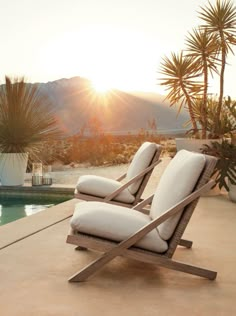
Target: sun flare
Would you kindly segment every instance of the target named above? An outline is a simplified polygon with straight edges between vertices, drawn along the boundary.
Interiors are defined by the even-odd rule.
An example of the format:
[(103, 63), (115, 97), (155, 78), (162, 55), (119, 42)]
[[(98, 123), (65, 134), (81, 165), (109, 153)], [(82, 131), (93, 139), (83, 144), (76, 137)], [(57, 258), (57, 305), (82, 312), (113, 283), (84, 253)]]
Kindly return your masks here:
[(92, 86), (95, 91), (99, 93), (103, 93), (102, 94), (109, 92), (112, 89), (108, 82), (107, 82), (104, 80), (93, 80), (92, 82)]

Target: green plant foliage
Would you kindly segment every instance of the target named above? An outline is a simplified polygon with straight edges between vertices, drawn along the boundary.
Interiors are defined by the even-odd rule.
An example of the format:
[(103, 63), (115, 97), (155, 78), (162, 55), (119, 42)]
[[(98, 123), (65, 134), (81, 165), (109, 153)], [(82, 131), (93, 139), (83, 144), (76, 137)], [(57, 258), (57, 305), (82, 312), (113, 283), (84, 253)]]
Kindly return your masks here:
[[(179, 54), (172, 54), (170, 58), (164, 57), (160, 67), (160, 73), (165, 77), (160, 79), (162, 85), (166, 86), (168, 93), (167, 98), (170, 102), (170, 106), (175, 105), (179, 105), (179, 111), (184, 105), (188, 109), (192, 126), (190, 133), (197, 137), (205, 139), (207, 136), (218, 138), (222, 135), (222, 131), (232, 129), (232, 120), (227, 119), (226, 114), (228, 110), (233, 113), (232, 107), (227, 109), (226, 101), (224, 99), (224, 77), (228, 54), (233, 52), (233, 46), (236, 45), (236, 5), (230, 0), (216, 0), (214, 5), (209, 2), (206, 6), (200, 7), (199, 17), (201, 20), (202, 24), (188, 33), (186, 40), (186, 49), (182, 50)], [(215, 75), (219, 76), (219, 94), (218, 101), (210, 104), (208, 91), (209, 83), (209, 73), (215, 80)], [(214, 117), (211, 113), (214, 106)]]
[(199, 28), (197, 29), (195, 28), (189, 35), (186, 40), (187, 45), (187, 49), (188, 55), (193, 57), (199, 69), (203, 76), (204, 87), (203, 92), (202, 101), (200, 104), (200, 115), (201, 119), (199, 121), (201, 128), (202, 138), (206, 138), (207, 134), (207, 101), (208, 95), (207, 97), (208, 87), (208, 72), (210, 72), (212, 76), (214, 72), (218, 73), (216, 66), (218, 62), (217, 56), (219, 52), (219, 47), (218, 42), (215, 35), (211, 34), (204, 29)]
[[(208, 138), (216, 139), (225, 136), (231, 137), (236, 131), (236, 102), (232, 101), (230, 97), (223, 99), (223, 105), (221, 110), (219, 123), (217, 123), (216, 117), (217, 115), (218, 99), (214, 97), (208, 97), (207, 100), (206, 110), (207, 126), (206, 124), (208, 134)], [(202, 117), (201, 112), (201, 107), (203, 100), (202, 98), (196, 98), (193, 107), (193, 112), (197, 122), (201, 124)]]
[(169, 92), (166, 98), (170, 100), (170, 105), (175, 105), (178, 101), (180, 107), (179, 112), (188, 101), (188, 96), (190, 98), (200, 91), (201, 91), (202, 85), (197, 84), (197, 82), (193, 79), (200, 76), (199, 70), (193, 62), (194, 60), (191, 56), (187, 57), (183, 55), (183, 51), (179, 54), (172, 53), (171, 58), (169, 58), (166, 56), (162, 59), (160, 73), (164, 75), (164, 77), (159, 79), (161, 81), (161, 85), (164, 85)]
[(206, 28), (209, 33), (216, 35), (226, 53), (229, 51), (233, 52), (231, 46), (236, 44), (235, 36), (236, 32), (235, 28), (236, 26), (236, 9), (233, 1), (227, 0), (217, 0), (215, 5), (211, 4), (208, 0), (208, 6), (201, 7), (201, 12), (199, 12), (199, 17), (206, 23), (202, 27)]
[(217, 142), (212, 142), (212, 146), (204, 145), (203, 152), (213, 156), (217, 157), (218, 159), (214, 173), (216, 176), (216, 183), (219, 184), (220, 190), (223, 186), (227, 191), (229, 191), (228, 182), (226, 181), (230, 181), (232, 184), (236, 185), (236, 145), (230, 143), (226, 140), (223, 140), (221, 143), (216, 141)]
[(172, 53), (171, 58), (164, 57), (161, 63), (160, 72), (164, 77), (160, 78), (161, 83), (159, 84), (166, 86), (166, 90), (170, 92), (168, 94), (166, 97), (170, 102), (170, 106), (178, 104), (179, 106), (179, 113), (183, 106), (187, 106), (190, 116), (191, 122), (195, 131), (197, 130), (196, 120), (192, 112), (192, 105), (194, 97), (203, 89), (202, 83), (197, 82), (196, 78), (200, 76), (201, 74), (192, 56), (184, 56), (183, 51), (178, 54)]
[(201, 27), (205, 28), (208, 33), (215, 35), (219, 44), (221, 62), (220, 73), (219, 101), (217, 106), (216, 113), (217, 111), (216, 120), (216, 127), (220, 121), (220, 114), (223, 106), (224, 88), (224, 83), (225, 69), (227, 62), (227, 57), (229, 52), (233, 53), (232, 46), (236, 45), (236, 8), (234, 2), (230, 0), (217, 0), (213, 6), (208, 0), (208, 5), (204, 7), (201, 7), (201, 11), (199, 12), (199, 16), (204, 23)]
[(219, 53), (219, 44), (216, 35), (209, 33), (206, 29), (198, 28), (194, 28), (190, 34), (190, 31), (186, 39), (187, 56), (193, 57), (196, 63), (196, 65), (203, 74), (204, 72), (205, 65), (211, 73), (213, 75), (214, 72), (218, 73), (217, 66), (219, 64), (219, 60), (217, 57)]
[(24, 153), (26, 152), (32, 155), (39, 152), (42, 148), (44, 142), (54, 139), (58, 139), (60, 133), (57, 122), (57, 119), (53, 113), (51, 105), (48, 98), (39, 93), (38, 86), (25, 83), (24, 78), (18, 78), (12, 79), (7, 76), (5, 78), (5, 85), (0, 85), (0, 152), (9, 153)]

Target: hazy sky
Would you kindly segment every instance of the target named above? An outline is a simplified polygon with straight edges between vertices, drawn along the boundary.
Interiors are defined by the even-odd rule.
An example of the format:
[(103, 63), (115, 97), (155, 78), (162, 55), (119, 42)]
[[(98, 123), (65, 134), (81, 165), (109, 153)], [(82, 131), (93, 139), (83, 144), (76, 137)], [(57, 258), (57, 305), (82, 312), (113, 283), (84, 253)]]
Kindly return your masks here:
[[(75, 76), (83, 76), (105, 85), (110, 85), (118, 88), (147, 90), (159, 92), (160, 90), (157, 84), (158, 71), (161, 57), (168, 55), (172, 52), (179, 52), (184, 46), (185, 37), (189, 31), (200, 23), (197, 14), (200, 6), (208, 3), (204, 0), (53, 0), (0, 0), (0, 37), (1, 41), (0, 62), (1, 83), (5, 74), (12, 75), (25, 75), (30, 82), (40, 81), (45, 82)], [(236, 56), (229, 60), (230, 65), (226, 69), (226, 77), (225, 94), (236, 97)], [(212, 91), (217, 92), (217, 81), (214, 81)]]

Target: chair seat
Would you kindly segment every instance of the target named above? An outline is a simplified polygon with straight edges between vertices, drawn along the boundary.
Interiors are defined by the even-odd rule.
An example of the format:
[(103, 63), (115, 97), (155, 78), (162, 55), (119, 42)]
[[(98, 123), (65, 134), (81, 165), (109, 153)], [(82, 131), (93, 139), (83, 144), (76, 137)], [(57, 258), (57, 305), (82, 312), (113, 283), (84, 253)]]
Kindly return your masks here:
[[(79, 178), (76, 187), (77, 192), (99, 197), (104, 198), (113, 192), (121, 187), (122, 185), (123, 184), (118, 181), (100, 176), (90, 175), (84, 175)], [(135, 198), (130, 192), (128, 189), (125, 189), (115, 197), (114, 200), (121, 202), (127, 203), (131, 203), (130, 204), (134, 202)]]
[[(82, 202), (76, 204), (75, 211), (70, 223), (73, 230), (83, 233), (116, 241), (120, 241), (124, 240), (151, 221), (150, 217), (147, 215), (129, 208), (109, 204), (102, 202)], [(154, 229), (137, 243), (135, 246), (145, 249), (160, 253), (165, 252), (168, 248), (168, 243), (161, 238), (157, 229)]]

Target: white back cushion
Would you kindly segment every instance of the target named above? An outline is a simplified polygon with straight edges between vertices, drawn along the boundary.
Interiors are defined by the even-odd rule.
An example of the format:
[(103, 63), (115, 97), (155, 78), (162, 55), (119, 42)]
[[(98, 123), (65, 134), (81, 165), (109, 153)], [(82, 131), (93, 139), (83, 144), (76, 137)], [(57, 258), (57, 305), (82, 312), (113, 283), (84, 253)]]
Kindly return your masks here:
[[(130, 165), (127, 172), (127, 178), (126, 176), (127, 181), (136, 176), (151, 164), (151, 162), (157, 149), (157, 145), (154, 143), (148, 142), (144, 142), (146, 143), (143, 143), (134, 156)], [(143, 178), (141, 178), (141, 179), (130, 185), (128, 188), (131, 194), (135, 194), (137, 191), (141, 183)]]
[[(190, 152), (185, 150), (180, 150), (176, 155), (169, 164), (165, 170), (158, 185), (152, 204), (150, 214), (151, 218), (153, 219), (161, 215), (166, 211), (184, 198), (192, 192), (205, 165), (205, 157), (203, 154)], [(159, 234), (164, 240), (168, 240), (172, 235), (178, 222), (181, 215), (181, 212), (180, 212), (163, 223), (158, 226)]]

